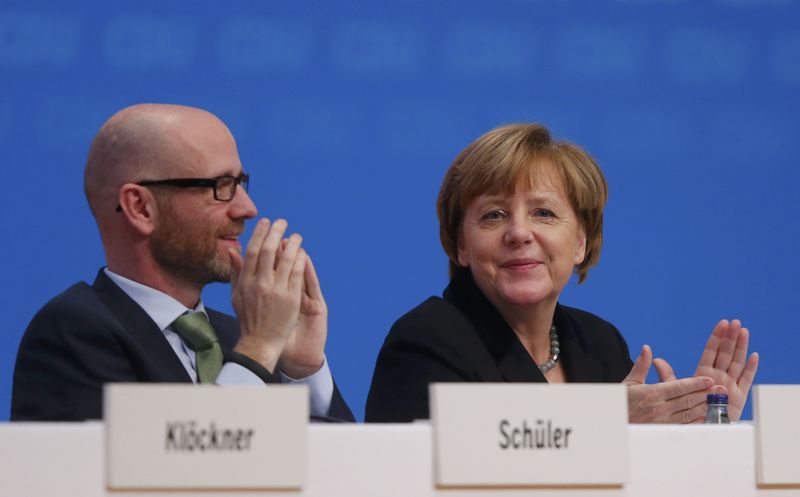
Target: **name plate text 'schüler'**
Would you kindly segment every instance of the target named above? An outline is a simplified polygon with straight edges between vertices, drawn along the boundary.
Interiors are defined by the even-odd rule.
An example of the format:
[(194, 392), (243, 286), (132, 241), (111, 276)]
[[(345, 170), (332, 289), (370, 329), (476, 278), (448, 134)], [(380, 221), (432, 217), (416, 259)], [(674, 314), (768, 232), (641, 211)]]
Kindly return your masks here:
[(441, 383), (431, 385), (430, 392), (435, 452), (434, 456), (436, 484), (443, 486), (619, 486), (628, 481), (628, 463), (627, 394), (624, 386), (616, 384), (576, 384), (558, 385), (536, 384)]

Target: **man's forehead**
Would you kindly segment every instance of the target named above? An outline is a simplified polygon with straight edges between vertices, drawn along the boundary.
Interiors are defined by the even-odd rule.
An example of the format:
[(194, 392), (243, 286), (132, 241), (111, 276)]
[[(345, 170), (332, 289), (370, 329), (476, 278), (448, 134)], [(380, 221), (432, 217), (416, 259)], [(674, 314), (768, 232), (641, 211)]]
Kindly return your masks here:
[(224, 175), (238, 175), (242, 168), (235, 142), (232, 136), (225, 127), (208, 128), (192, 126), (188, 126), (176, 131), (172, 138), (172, 157), (170, 161), (172, 169), (186, 173), (199, 174), (210, 177)]

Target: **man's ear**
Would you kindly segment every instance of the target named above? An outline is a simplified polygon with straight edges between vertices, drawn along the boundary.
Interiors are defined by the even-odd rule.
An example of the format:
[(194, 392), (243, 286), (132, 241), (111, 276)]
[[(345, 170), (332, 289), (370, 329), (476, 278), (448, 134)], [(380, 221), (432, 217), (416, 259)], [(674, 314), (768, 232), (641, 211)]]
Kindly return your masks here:
[(122, 211), (119, 215), (124, 215), (130, 225), (141, 234), (146, 236), (151, 234), (155, 225), (155, 216), (157, 212), (156, 204), (156, 200), (152, 193), (145, 187), (131, 183), (127, 183), (120, 188), (118, 198), (120, 207)]

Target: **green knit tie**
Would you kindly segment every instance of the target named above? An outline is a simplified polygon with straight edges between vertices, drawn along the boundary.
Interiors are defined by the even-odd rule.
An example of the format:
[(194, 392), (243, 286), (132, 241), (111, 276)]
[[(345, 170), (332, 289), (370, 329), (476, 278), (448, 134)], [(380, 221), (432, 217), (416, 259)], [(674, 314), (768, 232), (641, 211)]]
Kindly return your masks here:
[(172, 328), (196, 354), (196, 367), (199, 383), (214, 383), (223, 365), (223, 354), (216, 335), (205, 314), (201, 312), (187, 312), (179, 317), (171, 324)]

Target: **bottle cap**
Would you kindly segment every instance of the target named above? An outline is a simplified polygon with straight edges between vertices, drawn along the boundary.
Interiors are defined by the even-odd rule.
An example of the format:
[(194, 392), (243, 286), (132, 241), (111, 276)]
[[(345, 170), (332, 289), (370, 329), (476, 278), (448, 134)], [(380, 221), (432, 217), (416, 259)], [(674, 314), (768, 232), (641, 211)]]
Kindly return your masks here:
[(707, 404), (728, 404), (728, 396), (725, 394), (707, 394)]

